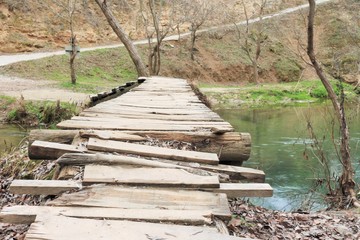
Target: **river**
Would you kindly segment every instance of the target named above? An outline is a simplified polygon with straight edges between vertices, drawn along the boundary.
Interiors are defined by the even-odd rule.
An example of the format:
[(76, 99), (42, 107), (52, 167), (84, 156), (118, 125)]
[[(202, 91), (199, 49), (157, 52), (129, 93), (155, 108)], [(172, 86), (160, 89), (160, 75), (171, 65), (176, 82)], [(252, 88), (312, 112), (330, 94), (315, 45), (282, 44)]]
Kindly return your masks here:
[[(309, 137), (306, 120), (310, 118), (319, 138), (327, 135), (324, 146), (326, 150), (326, 154), (331, 160), (331, 169), (340, 172), (341, 166), (337, 160), (329, 139), (329, 111), (331, 111), (328, 105), (310, 106), (302, 107), (288, 107), (272, 109), (226, 110), (219, 110), (218, 112), (225, 120), (230, 122), (238, 132), (249, 132), (252, 137), (252, 152), (249, 160), (244, 162), (243, 166), (262, 169), (266, 174), (266, 182), (270, 184), (274, 189), (274, 196), (270, 198), (250, 199), (250, 201), (275, 210), (283, 210), (287, 211), (296, 210), (300, 208), (308, 210), (308, 205), (313, 210), (318, 210), (325, 207), (322, 194), (311, 194), (311, 190), (314, 185), (314, 179), (318, 177), (320, 166), (314, 157), (310, 153), (307, 161), (303, 154), (305, 149), (311, 150), (310, 144), (314, 142)], [(358, 164), (360, 155), (359, 145), (360, 143), (360, 115), (358, 106), (352, 106), (348, 112), (351, 137), (352, 157), (355, 163), (355, 167), (359, 168)]]
[(16, 125), (2, 124), (0, 122), (0, 155), (6, 152), (8, 152), (17, 147), (27, 134), (26, 130)]
[[(306, 128), (306, 119), (310, 118), (316, 131), (322, 134), (328, 130), (329, 107), (325, 105), (312, 105), (304, 107), (287, 107), (271, 109), (250, 109), (246, 110), (242, 109), (220, 110), (217, 111), (224, 119), (232, 124), (238, 132), (249, 132), (252, 137), (252, 150), (250, 159), (243, 164), (245, 166), (264, 170), (266, 174), (266, 182), (270, 184), (274, 189), (274, 196), (270, 198), (250, 199), (255, 203), (271, 209), (289, 211), (299, 208), (303, 201), (307, 199), (310, 195), (306, 193), (313, 187), (314, 178), (318, 176), (319, 164), (310, 156), (307, 161), (303, 156), (305, 145), (314, 142), (309, 138)], [(349, 123), (350, 127), (352, 151), (353, 159), (358, 162), (360, 155), (360, 124), (359, 106), (353, 105), (348, 113), (350, 119)], [(24, 130), (13, 125), (0, 125), (0, 153), (6, 148), (17, 146), (26, 134)], [(334, 160), (335, 156), (329, 145), (330, 140), (326, 143), (327, 155), (333, 160), (331, 164), (332, 169), (340, 169), (341, 167), (338, 161)], [(305, 201), (311, 203), (314, 209), (319, 209), (324, 207), (321, 195), (311, 195), (311, 198), (315, 201)], [(357, 163), (355, 168), (359, 168)]]

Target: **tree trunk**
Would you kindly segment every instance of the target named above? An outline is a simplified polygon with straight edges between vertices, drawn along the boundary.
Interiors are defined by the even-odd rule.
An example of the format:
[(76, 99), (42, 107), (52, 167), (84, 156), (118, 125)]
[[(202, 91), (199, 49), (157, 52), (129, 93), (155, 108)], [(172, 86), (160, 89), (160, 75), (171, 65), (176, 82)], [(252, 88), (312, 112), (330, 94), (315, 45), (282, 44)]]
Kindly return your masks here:
[(194, 53), (195, 55), (194, 51), (196, 38), (196, 30), (194, 26), (192, 26), (191, 29), (191, 60), (195, 61), (194, 60)]
[(74, 63), (75, 63), (75, 59), (77, 54), (76, 43), (76, 38), (75, 36), (73, 37), (72, 35), (71, 40), (71, 47), (70, 60), (70, 64), (71, 82), (72, 84), (76, 84), (76, 75)]
[(258, 72), (258, 67), (257, 60), (254, 59), (252, 62), (253, 66), (253, 80), (256, 85), (258, 85), (258, 77), (259, 79)]
[(128, 52), (136, 68), (139, 77), (140, 76), (148, 76), (145, 65), (144, 65), (140, 56), (135, 47), (113, 15), (106, 3), (106, 0), (102, 1), (103, 0), (95, 0), (97, 4), (98, 4), (105, 16), (109, 24), (124, 45)]
[(339, 185), (341, 192), (344, 196), (350, 196), (355, 206), (358, 205), (356, 199), (354, 188), (355, 188), (355, 184), (353, 179), (354, 173), (351, 160), (350, 154), (349, 141), (350, 137), (343, 103), (344, 99), (344, 95), (340, 97), (341, 101), (339, 103), (338, 97), (334, 91), (329, 81), (323, 71), (321, 66), (317, 61), (314, 50), (314, 28), (315, 6), (315, 0), (309, 0), (308, 32), (308, 44), (307, 53), (312, 64), (324, 86), (332, 103), (337, 119), (340, 125), (340, 136), (341, 140), (340, 145), (340, 152), (341, 162), (343, 167), (341, 176), (339, 181)]

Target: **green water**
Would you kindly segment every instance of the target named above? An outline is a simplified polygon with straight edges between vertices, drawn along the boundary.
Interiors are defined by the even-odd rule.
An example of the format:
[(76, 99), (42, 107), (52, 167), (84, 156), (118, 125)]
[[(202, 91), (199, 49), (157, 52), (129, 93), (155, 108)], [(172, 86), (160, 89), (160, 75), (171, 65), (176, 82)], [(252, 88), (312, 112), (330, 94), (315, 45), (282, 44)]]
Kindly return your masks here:
[(0, 124), (0, 155), (4, 153), (4, 152), (8, 152), (18, 146), (19, 144), (26, 135), (26, 130), (23, 129), (18, 126), (14, 125), (2, 124)]
[[(314, 186), (314, 178), (318, 177), (320, 168), (318, 162), (310, 155), (307, 161), (303, 156), (306, 144), (310, 150), (310, 145), (313, 141), (309, 137), (306, 120), (310, 118), (313, 125), (317, 132), (319, 137), (326, 136), (325, 143), (326, 154), (331, 160), (331, 169), (340, 173), (341, 167), (331, 146), (331, 141), (328, 140), (329, 132), (329, 121), (331, 108), (328, 106), (316, 106), (312, 105), (307, 107), (290, 107), (275, 109), (261, 109), (239, 110), (235, 109), (227, 110), (219, 110), (218, 112), (225, 120), (230, 122), (234, 126), (237, 131), (250, 133), (252, 137), (252, 152), (249, 160), (242, 165), (247, 167), (258, 168), (264, 170), (266, 174), (266, 182), (270, 184), (274, 189), (274, 196), (270, 198), (254, 199), (249, 199), (255, 203), (272, 209), (288, 211), (306, 207), (301, 206), (305, 200), (309, 198), (309, 190)], [(360, 120), (359, 107), (354, 105), (348, 109), (350, 131), (351, 135), (352, 156), (356, 169), (359, 168), (358, 164), (360, 156)], [(312, 209), (319, 209), (324, 207), (322, 195), (316, 194), (312, 194), (310, 200), (304, 203), (311, 203)]]

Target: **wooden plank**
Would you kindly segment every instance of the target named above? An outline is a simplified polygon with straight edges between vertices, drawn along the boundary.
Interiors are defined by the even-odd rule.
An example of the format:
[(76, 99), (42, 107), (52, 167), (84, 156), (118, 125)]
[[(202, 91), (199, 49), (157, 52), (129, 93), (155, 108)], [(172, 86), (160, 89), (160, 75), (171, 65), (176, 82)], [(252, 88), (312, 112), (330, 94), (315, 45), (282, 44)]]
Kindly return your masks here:
[(210, 189), (210, 191), (218, 192), (219, 193), (224, 193), (226, 194), (228, 198), (245, 197), (272, 197), (273, 193), (273, 189), (272, 188), (269, 184), (265, 183), (220, 183), (220, 188), (216, 189)]
[(212, 213), (208, 210), (177, 210), (155, 209), (130, 209), (108, 208), (102, 208), (94, 207), (90, 208), (86, 207), (60, 207), (38, 206), (12, 206), (3, 208), (0, 213), (0, 222), (15, 224), (30, 224), (34, 222), (38, 214), (46, 215), (63, 216), (79, 218), (97, 219), (120, 220), (128, 220), (152, 222), (163, 222), (179, 224), (196, 225), (208, 225), (212, 223)]
[(165, 187), (169, 187), (204, 188), (220, 188), (219, 180), (217, 176), (201, 176), (190, 173), (182, 169), (156, 168), (133, 167), (125, 166), (115, 166), (93, 165), (86, 165), (84, 173), (83, 183), (111, 183), (115, 184), (138, 185)]
[(217, 121), (176, 121), (163, 120), (155, 119), (132, 119), (120, 117), (105, 117), (101, 116), (95, 117), (76, 116), (71, 118), (72, 121), (81, 121), (102, 122), (109, 122), (113, 123), (115, 122), (118, 124), (122, 123), (127, 124), (131, 121), (131, 124), (139, 124), (143, 125), (152, 124), (170, 125), (174, 124), (179, 125), (188, 125), (200, 127), (226, 127), (230, 129), (232, 127), (229, 123), (225, 122)]
[(115, 131), (109, 131), (89, 130), (82, 130), (80, 131), (79, 132), (80, 136), (88, 138), (90, 137), (94, 137), (94, 136), (101, 139), (113, 139), (125, 141), (146, 141), (147, 139), (146, 137), (140, 136), (133, 134), (123, 132)]
[(210, 126), (192, 125), (183, 125), (176, 123), (170, 123), (166, 125), (162, 124), (154, 123), (153, 124), (149, 123), (144, 124), (134, 123), (130, 121), (126, 123), (116, 122), (101, 121), (97, 122), (72, 120), (68, 120), (58, 123), (57, 127), (61, 129), (86, 129), (109, 130), (126, 130), (139, 131), (143, 130), (154, 131), (195, 131), (206, 130), (210, 131), (212, 129), (216, 130), (217, 132), (221, 131), (222, 132), (232, 132), (234, 129), (228, 126), (218, 126), (214, 128)]
[(92, 185), (94, 186), (84, 188), (80, 191), (72, 193), (67, 193), (63, 194), (56, 199), (48, 202), (47, 205), (52, 206), (61, 206), (92, 207), (118, 208), (123, 209), (156, 209), (179, 210), (210, 210), (213, 215), (221, 218), (228, 219), (232, 216), (229, 208), (226, 194), (218, 193), (195, 191), (188, 190), (170, 189), (138, 188), (108, 185)]
[(56, 162), (61, 166), (72, 165), (86, 165), (90, 164), (103, 165), (130, 165), (146, 167), (164, 168), (183, 169), (190, 169), (187, 167), (181, 166), (173, 164), (160, 162), (152, 160), (148, 160), (143, 158), (139, 158), (119, 155), (101, 154), (102, 153), (90, 154), (66, 153), (59, 158)]
[(211, 122), (224, 121), (218, 116), (214, 115), (212, 116), (200, 114), (196, 115), (171, 115), (151, 114), (147, 114), (128, 112), (123, 111), (119, 112), (96, 110), (95, 112), (94, 110), (88, 109), (79, 114), (79, 116), (90, 117), (97, 117), (101, 116), (104, 117), (117, 118), (115, 117), (128, 118), (131, 122), (131, 119), (137, 119), (141, 118), (144, 119), (156, 119), (160, 120), (177, 121), (213, 121)]
[(186, 151), (174, 149), (165, 148), (150, 146), (128, 143), (117, 141), (105, 140), (90, 138), (87, 147), (92, 150), (103, 151), (110, 151), (122, 153), (134, 154), (144, 156), (164, 158), (172, 160), (203, 163), (212, 164), (218, 164), (219, 161), (217, 155), (213, 153), (207, 153), (191, 151)]
[(44, 195), (57, 195), (63, 192), (71, 190), (78, 190), (82, 188), (82, 184), (74, 181), (52, 180), (13, 180), (10, 186), (9, 191), (15, 194), (21, 194)]
[(182, 115), (201, 114), (205, 114), (214, 115), (214, 113), (209, 109), (208, 108), (204, 109), (178, 109), (175, 107), (172, 109), (151, 108), (128, 107), (112, 105), (108, 103), (107, 104), (102, 106), (98, 105), (94, 107), (90, 108), (90, 110), (95, 110), (100, 109), (102, 110), (107, 109), (112, 110), (116, 112), (127, 111), (131, 111), (141, 113), (154, 114), (175, 115)]
[(34, 141), (38, 140), (52, 142), (67, 144), (71, 144), (72, 140), (74, 137), (78, 132), (77, 130), (64, 130), (58, 131), (60, 130), (40, 129), (34, 129), (30, 131), (29, 138), (29, 145), (31, 145)]
[(175, 111), (160, 111), (153, 109), (146, 110), (136, 109), (125, 109), (121, 108), (117, 109), (112, 107), (105, 106), (101, 106), (101, 108), (98, 104), (96, 108), (95, 107), (84, 110), (84, 112), (114, 113), (129, 114), (135, 114), (166, 115), (177, 115), (184, 116), (201, 115), (205, 115), (211, 117), (217, 117), (219, 116), (215, 113), (210, 111), (187, 111), (183, 110), (174, 112)]
[(42, 141), (34, 141), (31, 145), (28, 151), (28, 152), (30, 159), (42, 159), (53, 160), (58, 158), (64, 154), (67, 153), (81, 153), (87, 150), (85, 148), (72, 145), (58, 143)]
[[(197, 168), (195, 168), (168, 163), (161, 162), (153, 160), (149, 160), (141, 158), (130, 157), (126, 156), (96, 153), (97, 154), (77, 154), (67, 153), (62, 156), (56, 161), (62, 168), (61, 173), (65, 166), (78, 165), (87, 165), (91, 164), (104, 165), (119, 165), (134, 166), (147, 167), (162, 168), (183, 169), (190, 173), (191, 173), (203, 176), (219, 176), (220, 174), (205, 170)], [(229, 178), (228, 176), (225, 177)]]
[(228, 165), (224, 165), (220, 164), (215, 166), (211, 165), (200, 164), (199, 168), (210, 171), (228, 174), (232, 180), (249, 180), (249, 181), (261, 183), (265, 181), (265, 175), (264, 171), (250, 168), (235, 166)]
[(215, 228), (200, 226), (187, 226), (170, 224), (148, 223), (129, 221), (101, 220), (74, 218), (63, 216), (39, 215), (36, 220), (35, 223), (31, 224), (30, 228), (26, 235), (26, 240), (42, 239), (45, 240), (63, 240), (72, 239), (83, 240), (116, 239), (139, 240), (172, 239), (211, 240), (230, 240), (241, 239), (236, 237), (222, 234)]
[(118, 107), (123, 107), (128, 108), (126, 107), (137, 108), (146, 108), (165, 109), (184, 109), (185, 112), (186, 110), (187, 109), (201, 109), (208, 110), (208, 109), (205, 105), (201, 103), (175, 102), (160, 101), (155, 103), (151, 101), (151, 104), (139, 104), (135, 102), (133, 103), (126, 103), (123, 101), (120, 103), (112, 105)]

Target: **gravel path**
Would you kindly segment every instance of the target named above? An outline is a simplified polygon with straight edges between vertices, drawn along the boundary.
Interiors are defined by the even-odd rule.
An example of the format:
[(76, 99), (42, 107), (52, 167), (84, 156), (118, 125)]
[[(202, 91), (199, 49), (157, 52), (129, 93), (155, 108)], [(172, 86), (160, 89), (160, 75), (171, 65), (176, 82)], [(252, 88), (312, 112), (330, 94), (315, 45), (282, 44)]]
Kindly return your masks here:
[(53, 86), (53, 82), (49, 81), (41, 80), (35, 80), (25, 79), (0, 75), (0, 95), (15, 97), (19, 98), (19, 97), (23, 96), (25, 100), (46, 100), (55, 101), (59, 100), (63, 102), (71, 102), (76, 103), (80, 105), (89, 99), (89, 95), (84, 93), (79, 93), (68, 90), (59, 89)]

